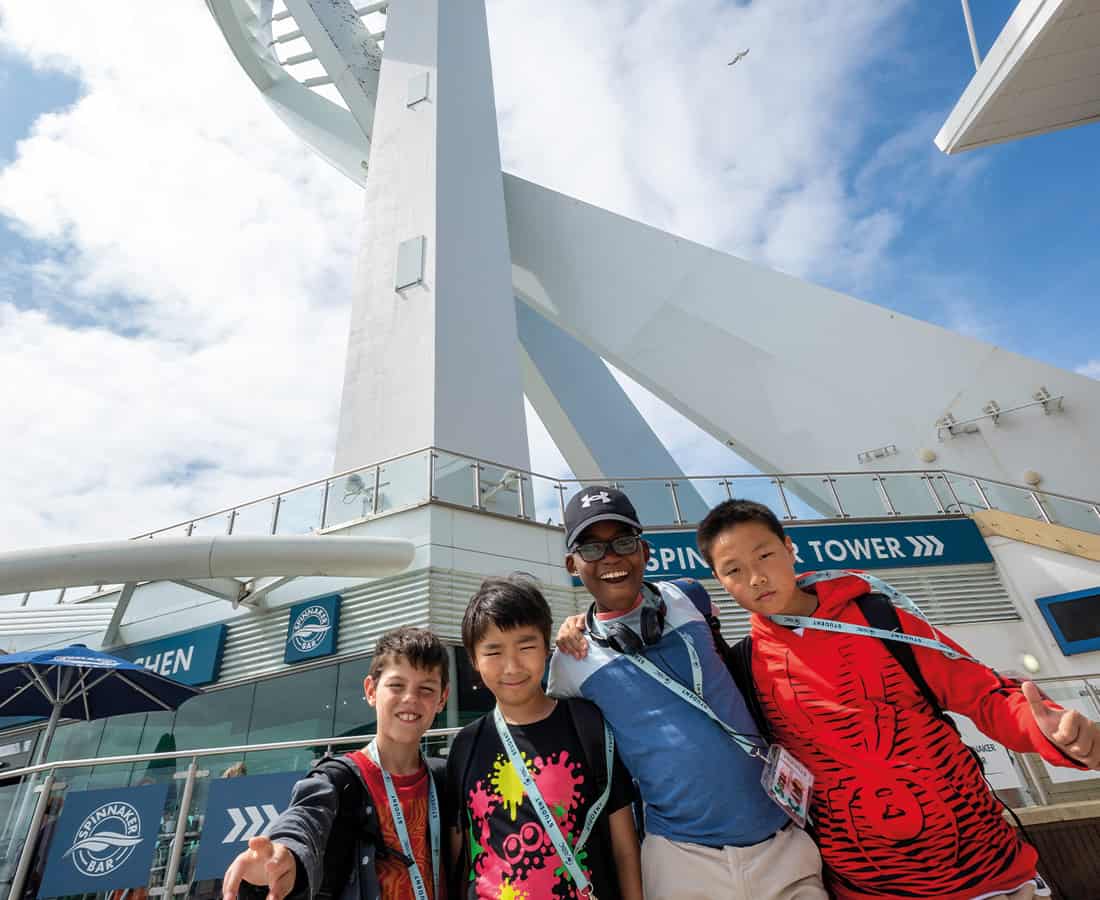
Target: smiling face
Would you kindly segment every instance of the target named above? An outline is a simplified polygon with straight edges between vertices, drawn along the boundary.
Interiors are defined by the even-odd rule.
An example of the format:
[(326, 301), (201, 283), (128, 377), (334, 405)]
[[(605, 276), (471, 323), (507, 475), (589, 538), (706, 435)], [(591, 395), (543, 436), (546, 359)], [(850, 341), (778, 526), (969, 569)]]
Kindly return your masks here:
[(364, 683), (365, 698), (376, 711), (378, 736), (403, 744), (417, 743), (447, 702), (447, 690), (443, 688), (441, 674), (438, 668), (420, 669), (401, 656), (397, 656), (388, 661), (377, 678), (368, 675)]
[(746, 521), (727, 527), (716, 536), (710, 547), (713, 573), (727, 591), (744, 609), (761, 614), (809, 615), (816, 607), (816, 597), (798, 588), (794, 568), (794, 550), (789, 538), (782, 539), (764, 524), (757, 521)]
[[(604, 557), (593, 562), (587, 562), (576, 552), (568, 553), (565, 564), (568, 571), (579, 578), (595, 600), (599, 611), (616, 612), (630, 609), (636, 602), (642, 587), (649, 551), (648, 543), (639, 539), (637, 551), (624, 556), (618, 554), (609, 546)], [(630, 526), (616, 521), (604, 521), (595, 524), (586, 529), (577, 541), (578, 545), (595, 541), (611, 541), (620, 536), (633, 535), (637, 532)]]
[(549, 650), (543, 632), (536, 625), (521, 625), (503, 630), (491, 622), (474, 646), (473, 664), (485, 685), (502, 707), (517, 711), (538, 706), (544, 702), (545, 694), (541, 685)]

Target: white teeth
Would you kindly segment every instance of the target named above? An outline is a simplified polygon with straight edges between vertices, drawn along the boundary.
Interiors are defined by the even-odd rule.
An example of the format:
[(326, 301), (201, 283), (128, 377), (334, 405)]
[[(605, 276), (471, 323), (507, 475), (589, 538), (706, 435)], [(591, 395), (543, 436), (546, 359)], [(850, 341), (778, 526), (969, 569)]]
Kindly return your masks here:
[(417, 714), (413, 713), (398, 713), (397, 718), (402, 721), (411, 722), (416, 721), (421, 717)]
[(612, 572), (605, 573), (600, 576), (601, 580), (610, 580), (612, 579), (626, 577), (628, 573), (624, 571), (618, 571)]

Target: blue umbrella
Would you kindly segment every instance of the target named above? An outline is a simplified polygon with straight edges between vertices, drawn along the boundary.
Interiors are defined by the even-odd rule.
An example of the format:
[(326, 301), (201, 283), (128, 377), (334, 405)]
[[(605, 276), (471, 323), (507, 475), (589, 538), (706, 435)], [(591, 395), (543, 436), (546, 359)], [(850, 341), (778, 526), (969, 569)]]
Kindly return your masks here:
[(201, 691), (145, 669), (142, 665), (91, 649), (81, 643), (59, 649), (0, 655), (0, 716), (28, 715), (49, 716), (49, 722), (35, 754), (35, 765), (44, 761), (60, 718), (90, 720), (127, 713), (172, 710)]

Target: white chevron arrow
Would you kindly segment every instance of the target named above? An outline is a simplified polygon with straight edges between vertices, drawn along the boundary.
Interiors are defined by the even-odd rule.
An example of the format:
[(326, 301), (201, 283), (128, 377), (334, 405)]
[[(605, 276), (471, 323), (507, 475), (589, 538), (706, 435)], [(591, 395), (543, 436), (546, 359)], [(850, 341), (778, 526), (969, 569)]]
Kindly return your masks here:
[(258, 808), (254, 806), (247, 806), (244, 810), (251, 822), (251, 824), (247, 831), (241, 837), (242, 840), (248, 840), (260, 833), (261, 829), (265, 827), (265, 818)]
[(244, 830), (247, 824), (239, 809), (235, 808), (227, 808), (227, 812), (234, 825), (222, 840), (222, 843), (231, 843), (237, 841), (241, 832)]
[(246, 841), (258, 834), (265, 834), (269, 831), (280, 814), (279, 810), (273, 804), (265, 804), (261, 807), (247, 806), (243, 808), (227, 808), (226, 811), (233, 824), (226, 836), (222, 839), (222, 843), (231, 843), (241, 841)]
[(944, 552), (944, 543), (932, 535), (928, 535), (927, 538), (933, 545), (933, 551), (932, 555), (937, 556), (942, 556)]
[(262, 812), (267, 818), (267, 823), (261, 833), (265, 834), (270, 830), (280, 813), (272, 804), (266, 804), (262, 806)]
[(914, 549), (912, 555), (915, 558), (919, 558), (923, 556), (926, 548), (924, 544), (917, 538), (912, 536), (907, 536), (907, 540), (913, 545)]

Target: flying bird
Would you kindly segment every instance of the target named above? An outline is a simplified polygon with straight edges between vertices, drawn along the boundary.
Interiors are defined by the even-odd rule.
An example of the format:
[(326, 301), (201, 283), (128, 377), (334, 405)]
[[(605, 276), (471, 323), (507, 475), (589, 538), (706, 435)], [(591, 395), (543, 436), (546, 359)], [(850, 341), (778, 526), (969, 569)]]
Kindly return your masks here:
[(727, 65), (732, 66), (739, 62), (741, 60), (748, 55), (750, 49), (745, 49), (737, 54)]

